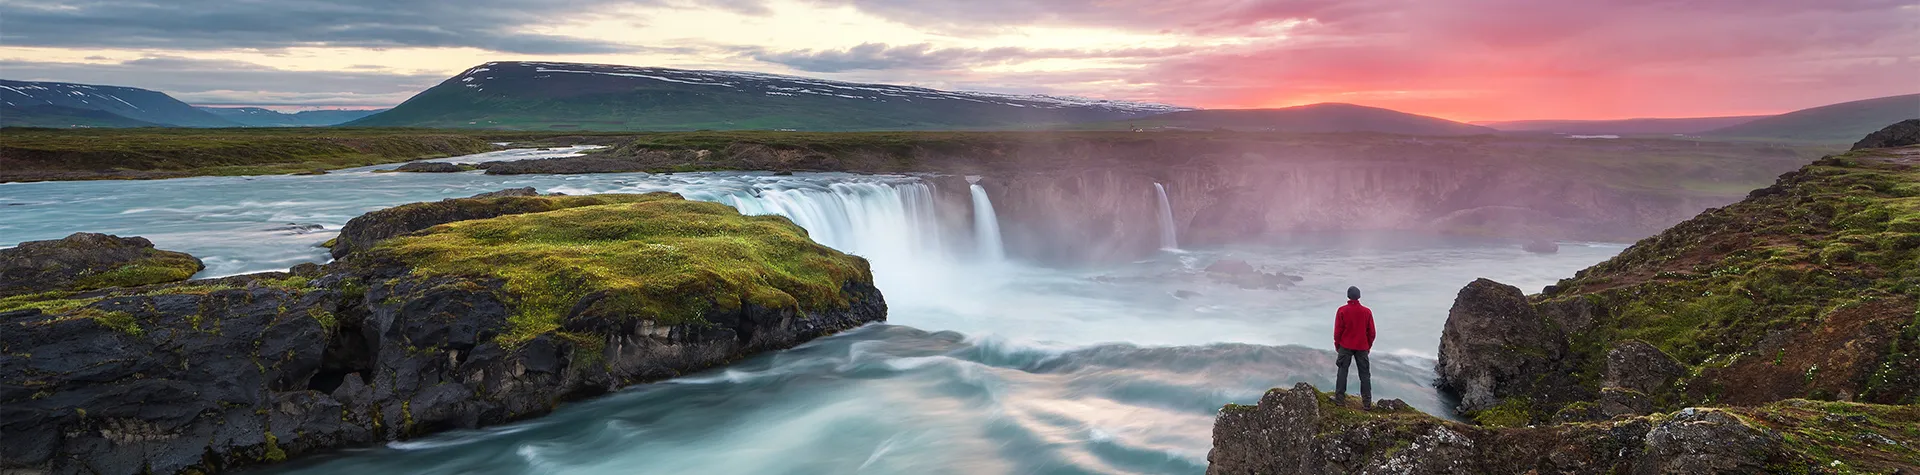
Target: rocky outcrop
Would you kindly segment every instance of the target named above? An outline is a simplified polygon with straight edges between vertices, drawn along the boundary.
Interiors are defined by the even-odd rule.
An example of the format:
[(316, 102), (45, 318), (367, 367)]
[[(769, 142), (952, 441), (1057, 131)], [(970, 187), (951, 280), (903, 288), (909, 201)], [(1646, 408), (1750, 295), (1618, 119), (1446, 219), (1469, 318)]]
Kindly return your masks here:
[(1438, 387), (1460, 396), (1459, 409), (1478, 422), (1503, 425), (1598, 419), (1706, 404), (1758, 405), (1790, 398), (1843, 399), (1889, 404), (1920, 402), (1920, 352), (1907, 342), (1920, 337), (1920, 322), (1913, 319), (1915, 300), (1906, 283), (1920, 268), (1920, 229), (1906, 207), (1920, 170), (1904, 159), (1912, 148), (1863, 150), (1819, 161), (1736, 204), (1704, 213), (1529, 297), (1513, 288), (1481, 279), (1461, 290), (1441, 338)]
[[(1757, 408), (1712, 409), (1690, 408), (1667, 414), (1617, 418), (1602, 422), (1562, 424), (1541, 427), (1491, 428), (1440, 420), (1388, 400), (1369, 412), (1350, 405), (1335, 405), (1312, 385), (1301, 383), (1290, 389), (1272, 389), (1255, 405), (1230, 405), (1222, 409), (1214, 427), (1208, 474), (1322, 474), (1375, 473), (1416, 474), (1558, 473), (1721, 474), (1817, 472), (1840, 467), (1868, 472), (1898, 472), (1920, 466), (1907, 444), (1920, 442), (1920, 437), (1900, 425), (1920, 421), (1920, 408), (1841, 403), (1836, 409), (1856, 416), (1856, 421), (1822, 415), (1821, 404), (1797, 399)], [(1835, 463), (1832, 453), (1848, 453), (1847, 461)], [(1808, 440), (1843, 434), (1840, 441)]]
[(1920, 145), (1920, 118), (1901, 121), (1870, 134), (1854, 144), (1851, 148), (1855, 150), (1881, 148), (1888, 148)]
[(26, 242), (14, 247), (0, 250), (0, 297), (60, 290), (84, 290), (121, 286), (135, 286), (185, 280), (205, 267), (200, 260), (184, 253), (155, 249), (151, 241), (138, 237), (124, 238), (98, 233), (76, 233), (60, 240)]
[(1527, 398), (1540, 394), (1542, 376), (1554, 374), (1568, 349), (1565, 335), (1534, 309), (1519, 289), (1485, 279), (1478, 279), (1461, 290), (1449, 312), (1441, 340), (1436, 371), (1440, 377), (1435, 383), (1441, 390), (1459, 395), (1459, 409), (1469, 412), (1493, 409), (1507, 398)]
[(445, 223), (554, 210), (572, 207), (604, 204), (623, 199), (618, 195), (569, 197), (565, 199), (539, 199), (518, 190), (503, 190), (481, 194), (465, 199), (448, 199), (437, 202), (414, 203), (376, 211), (349, 220), (330, 249), (331, 255), (337, 260), (357, 251), (369, 249), (375, 242)]
[(392, 170), (398, 172), (433, 173), (455, 173), (470, 170), (457, 164), (441, 162), (409, 162)]
[[(115, 474), (212, 472), (448, 430), (478, 427), (546, 414), (562, 403), (602, 394), (623, 386), (668, 378), (885, 319), (886, 306), (862, 260), (809, 242), (799, 228), (779, 218), (744, 217), (724, 206), (657, 195), (601, 196), (597, 205), (551, 206), (567, 216), (510, 215), (499, 210), (474, 214), (504, 216), (470, 223), (495, 229), (507, 226), (556, 239), (615, 220), (639, 234), (623, 239), (705, 239), (713, 235), (754, 244), (721, 252), (753, 255), (759, 247), (782, 246), (776, 257), (696, 264), (717, 266), (707, 273), (631, 270), (581, 282), (568, 273), (602, 263), (578, 260), (563, 268), (541, 265), (541, 244), (505, 240), (486, 247), (457, 244), (458, 256), (436, 255), (440, 240), (469, 238), (458, 229), (433, 228), (409, 235), (392, 246), (367, 247), (327, 266), (302, 265), (290, 273), (273, 273), (73, 294), (0, 309), (0, 471)], [(538, 207), (512, 200), (576, 201), (580, 196), (456, 199), (447, 206), (520, 211)], [(804, 282), (766, 272), (751, 281), (706, 280), (775, 265)], [(479, 270), (456, 267), (466, 257), (496, 264)], [(603, 288), (613, 278), (648, 283)], [(682, 235), (684, 223), (696, 221), (708, 226)], [(510, 261), (488, 260), (488, 253), (516, 253)], [(674, 289), (670, 295), (649, 294), (650, 284)], [(538, 287), (556, 281), (564, 291)]]
[(1208, 276), (1214, 280), (1252, 290), (1291, 287), (1304, 278), (1278, 273), (1265, 272), (1242, 260), (1230, 259), (1223, 259), (1213, 263), (1204, 269)]

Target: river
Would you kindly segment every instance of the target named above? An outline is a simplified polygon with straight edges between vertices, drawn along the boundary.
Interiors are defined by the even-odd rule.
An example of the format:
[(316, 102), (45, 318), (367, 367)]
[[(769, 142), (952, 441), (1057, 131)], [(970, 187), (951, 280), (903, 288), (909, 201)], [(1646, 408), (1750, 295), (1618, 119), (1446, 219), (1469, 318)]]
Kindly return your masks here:
[[(383, 207), (517, 187), (572, 194), (666, 191), (793, 219), (824, 244), (869, 258), (890, 306), (889, 321), (713, 370), (572, 404), (540, 419), (311, 457), (263, 469), (264, 473), (600, 474), (605, 473), (1203, 473), (1213, 415), (1225, 403), (1252, 403), (1268, 388), (1304, 381), (1332, 389), (1331, 317), (1349, 285), (1361, 286), (1380, 327), (1372, 364), (1376, 398), (1400, 398), (1429, 413), (1447, 412), (1430, 385), (1439, 335), (1456, 291), (1479, 276), (1534, 290), (1622, 251), (1618, 244), (1563, 243), (1558, 254), (1531, 254), (1503, 241), (1390, 234), (1322, 233), (1233, 248), (1166, 250), (1138, 261), (1069, 269), (1040, 266), (1005, 256), (979, 224), (962, 240), (937, 227), (928, 186), (914, 177), (835, 174), (702, 173), (490, 176), (481, 174), (374, 173), (384, 165), (313, 176), (206, 177), (147, 181), (101, 181), (0, 184), (0, 247), (84, 231), (149, 237), (159, 248), (191, 252), (207, 261), (206, 277), (272, 270), (328, 259), (321, 243), (354, 216)], [(1228, 257), (1305, 278), (1291, 289), (1250, 291), (1211, 281), (1202, 269)], [(540, 158), (578, 153), (579, 149), (494, 152), (477, 159)], [(1160, 217), (1163, 208), (1126, 210)], [(972, 207), (992, 206), (978, 193)]]

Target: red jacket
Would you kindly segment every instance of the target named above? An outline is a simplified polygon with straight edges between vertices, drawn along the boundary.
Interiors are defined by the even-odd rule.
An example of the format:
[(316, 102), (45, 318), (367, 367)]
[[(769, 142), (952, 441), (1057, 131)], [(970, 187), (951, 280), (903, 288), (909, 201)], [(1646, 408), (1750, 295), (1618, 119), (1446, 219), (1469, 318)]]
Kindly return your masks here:
[(1349, 300), (1348, 304), (1341, 307), (1337, 310), (1334, 332), (1334, 341), (1338, 347), (1352, 350), (1369, 351), (1376, 336), (1371, 310), (1361, 304), (1356, 300)]

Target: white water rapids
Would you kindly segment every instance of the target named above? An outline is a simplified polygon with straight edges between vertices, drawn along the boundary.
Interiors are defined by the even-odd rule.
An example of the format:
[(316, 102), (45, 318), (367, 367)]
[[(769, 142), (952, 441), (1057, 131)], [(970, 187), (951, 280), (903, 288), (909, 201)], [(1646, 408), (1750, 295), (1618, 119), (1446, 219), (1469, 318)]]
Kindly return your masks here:
[[(1267, 388), (1303, 381), (1331, 387), (1330, 319), (1348, 284), (1362, 287), (1381, 324), (1373, 370), (1376, 397), (1401, 398), (1431, 413), (1445, 410), (1429, 385), (1439, 332), (1456, 291), (1477, 276), (1535, 289), (1619, 252), (1620, 245), (1566, 244), (1557, 255), (1534, 255), (1497, 241), (1357, 234), (1305, 235), (1257, 246), (1165, 253), (1147, 260), (1086, 269), (1050, 269), (1000, 257), (998, 220), (976, 208), (977, 229), (942, 229), (929, 185), (913, 177), (811, 174), (712, 173), (488, 176), (480, 174), (378, 174), (359, 169), (318, 176), (211, 177), (152, 181), (56, 182), (0, 185), (0, 245), (59, 238), (78, 230), (147, 237), (161, 248), (189, 252), (208, 261), (208, 276), (281, 269), (326, 257), (317, 246), (354, 215), (389, 206), (523, 186), (568, 194), (668, 191), (735, 206), (745, 212), (787, 216), (824, 244), (869, 258), (891, 309), (888, 322), (752, 358), (726, 368), (636, 387), (520, 423), (322, 455), (263, 469), (271, 473), (574, 474), (648, 473), (795, 474), (892, 473), (1203, 473), (1213, 415), (1225, 403), (1253, 403)], [(1200, 269), (1222, 257), (1306, 277), (1297, 288), (1248, 291), (1210, 281)], [(970, 204), (990, 204), (976, 188)]]

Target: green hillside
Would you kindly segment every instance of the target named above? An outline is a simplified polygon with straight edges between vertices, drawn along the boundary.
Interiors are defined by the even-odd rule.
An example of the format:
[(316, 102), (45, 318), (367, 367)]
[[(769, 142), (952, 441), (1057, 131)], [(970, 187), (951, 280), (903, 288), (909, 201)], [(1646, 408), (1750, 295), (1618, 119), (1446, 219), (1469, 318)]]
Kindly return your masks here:
[(1889, 124), (1907, 119), (1920, 118), (1920, 93), (1855, 101), (1805, 109), (1706, 132), (1705, 136), (1734, 139), (1754, 139), (1830, 143), (1850, 143)]

